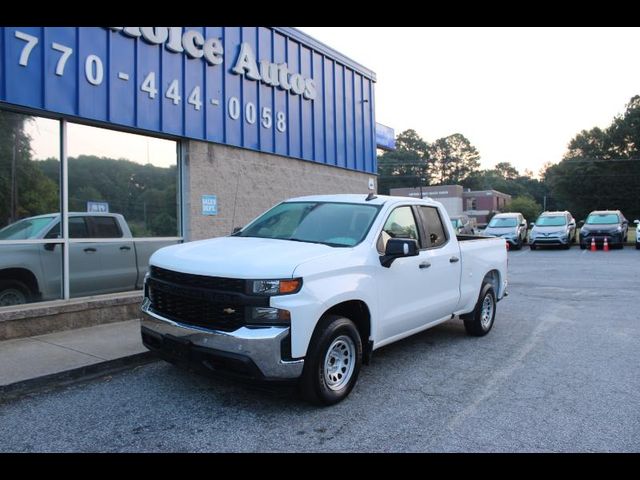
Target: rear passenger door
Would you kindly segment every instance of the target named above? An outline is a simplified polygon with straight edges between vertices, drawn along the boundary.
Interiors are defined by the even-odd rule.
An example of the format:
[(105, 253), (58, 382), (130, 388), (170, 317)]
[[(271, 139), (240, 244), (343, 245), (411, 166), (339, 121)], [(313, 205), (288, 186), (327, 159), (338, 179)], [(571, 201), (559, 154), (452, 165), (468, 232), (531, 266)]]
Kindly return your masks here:
[(424, 236), (427, 242), (423, 256), (430, 266), (426, 270), (422, 280), (427, 284), (426, 293), (426, 309), (425, 316), (430, 323), (452, 314), (456, 310), (460, 296), (461, 255), (458, 242), (450, 237), (450, 234), (437, 207), (433, 206), (418, 206)]
[[(136, 253), (132, 238), (122, 238), (123, 234), (115, 217), (109, 216), (87, 216), (91, 238), (98, 240), (91, 245), (95, 248), (100, 264), (100, 270), (94, 274), (96, 285), (101, 293), (107, 293), (130, 290), (134, 289), (137, 277)], [(122, 241), (99, 241), (99, 239), (118, 239)]]

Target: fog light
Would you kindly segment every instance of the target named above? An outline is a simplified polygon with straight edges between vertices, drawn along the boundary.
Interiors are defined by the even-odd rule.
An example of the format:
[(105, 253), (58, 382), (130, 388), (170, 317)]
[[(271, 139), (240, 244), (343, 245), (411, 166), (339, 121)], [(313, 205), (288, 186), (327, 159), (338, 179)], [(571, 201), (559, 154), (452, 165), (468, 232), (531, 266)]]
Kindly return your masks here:
[(290, 323), (290, 313), (288, 310), (266, 307), (255, 307), (251, 309), (251, 323), (256, 324), (275, 324)]

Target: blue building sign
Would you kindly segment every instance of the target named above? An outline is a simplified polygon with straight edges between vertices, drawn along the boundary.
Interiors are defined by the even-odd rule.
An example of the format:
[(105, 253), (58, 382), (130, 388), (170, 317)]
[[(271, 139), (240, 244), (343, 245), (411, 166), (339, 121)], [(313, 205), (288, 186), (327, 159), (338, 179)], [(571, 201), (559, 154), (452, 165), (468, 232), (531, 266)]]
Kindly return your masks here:
[(302, 159), (364, 172), (376, 173), (374, 97), (374, 73), (299, 31), (288, 27), (0, 27), (0, 101), (52, 113), (173, 136), (213, 142)]
[(393, 129), (377, 122), (375, 125), (376, 139), (376, 143), (377, 147), (386, 150), (395, 150), (395, 134)]
[(217, 215), (217, 195), (202, 195), (202, 215), (208, 216)]
[(109, 213), (109, 203), (105, 202), (87, 201), (87, 212), (104, 213)]

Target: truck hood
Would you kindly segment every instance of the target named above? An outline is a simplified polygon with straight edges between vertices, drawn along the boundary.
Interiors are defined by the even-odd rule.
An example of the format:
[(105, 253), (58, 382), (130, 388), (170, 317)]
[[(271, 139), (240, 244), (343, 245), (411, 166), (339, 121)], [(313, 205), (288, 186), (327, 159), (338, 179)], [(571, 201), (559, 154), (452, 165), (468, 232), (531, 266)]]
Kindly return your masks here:
[(302, 263), (326, 256), (343, 253), (345, 249), (319, 244), (284, 240), (244, 237), (220, 237), (212, 239), (185, 243), (163, 248), (155, 252), (150, 259), (151, 265), (179, 272), (211, 276), (251, 279), (266, 279), (291, 278), (296, 267)]

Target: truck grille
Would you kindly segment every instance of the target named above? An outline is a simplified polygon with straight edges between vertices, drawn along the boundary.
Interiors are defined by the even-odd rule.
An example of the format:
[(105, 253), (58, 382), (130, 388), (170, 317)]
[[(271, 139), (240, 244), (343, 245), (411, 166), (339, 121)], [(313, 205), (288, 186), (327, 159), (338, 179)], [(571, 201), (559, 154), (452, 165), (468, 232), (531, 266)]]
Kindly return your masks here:
[[(245, 306), (241, 304), (241, 296), (236, 294), (244, 291), (244, 280), (199, 276), (170, 271), (151, 266), (151, 274), (147, 284), (147, 293), (151, 303), (151, 310), (169, 319), (180, 323), (218, 330), (227, 331), (233, 331), (245, 325)], [(243, 287), (238, 291), (240, 283)]]
[(192, 287), (209, 289), (240, 293), (245, 293), (245, 280), (240, 279), (217, 277), (212, 277), (200, 275), (182, 273), (151, 266), (150, 269), (150, 274), (152, 278), (172, 283), (185, 287), (189, 286)]

